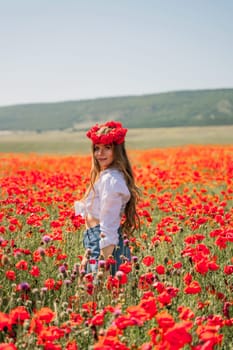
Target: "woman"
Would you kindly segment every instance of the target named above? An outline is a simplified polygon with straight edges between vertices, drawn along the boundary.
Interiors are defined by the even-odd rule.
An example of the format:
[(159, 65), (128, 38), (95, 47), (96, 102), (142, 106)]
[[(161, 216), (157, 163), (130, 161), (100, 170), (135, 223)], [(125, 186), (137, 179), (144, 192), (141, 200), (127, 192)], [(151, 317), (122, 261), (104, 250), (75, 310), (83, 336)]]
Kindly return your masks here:
[[(111, 273), (114, 274), (121, 263), (121, 254), (130, 260), (130, 251), (128, 247), (123, 244), (122, 233), (128, 236), (139, 226), (139, 220), (136, 211), (136, 203), (139, 195), (139, 191), (135, 184), (133, 173), (125, 148), (125, 136), (128, 130), (123, 128), (121, 123), (112, 121), (101, 125), (96, 124), (87, 133), (87, 137), (91, 139), (92, 143), (92, 166), (90, 176), (90, 184), (82, 201), (75, 202), (75, 215), (79, 214), (85, 217), (86, 227), (83, 240), (86, 251), (85, 257), (82, 262), (83, 266), (90, 262), (88, 271), (97, 271), (98, 264), (98, 260), (101, 254), (105, 260), (112, 255), (116, 261), (116, 266), (113, 266)], [(123, 214), (125, 220), (121, 223)]]

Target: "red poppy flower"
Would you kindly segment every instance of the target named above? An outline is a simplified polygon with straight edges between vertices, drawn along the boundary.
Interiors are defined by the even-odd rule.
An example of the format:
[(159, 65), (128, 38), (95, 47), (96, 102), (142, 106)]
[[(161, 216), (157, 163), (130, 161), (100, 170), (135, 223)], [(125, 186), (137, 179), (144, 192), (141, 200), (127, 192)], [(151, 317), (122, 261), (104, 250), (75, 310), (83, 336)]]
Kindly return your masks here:
[(143, 264), (148, 267), (152, 265), (153, 264), (155, 260), (154, 256), (147, 256), (143, 258), (142, 261)]
[(190, 273), (186, 273), (186, 274), (183, 279), (183, 280), (186, 285), (188, 285), (192, 282), (192, 278), (193, 279), (191, 274)]
[(153, 296), (150, 297), (146, 299), (142, 299), (140, 303), (139, 302), (139, 306), (145, 310), (147, 312), (148, 316), (149, 319), (153, 318), (156, 315), (157, 311), (157, 299)]
[(55, 283), (54, 279), (50, 278), (48, 279), (44, 282), (44, 286), (47, 288), (49, 289), (47, 290), (52, 290), (54, 288), (55, 284)]
[(233, 273), (233, 265), (226, 265), (224, 268), (224, 273), (228, 275), (229, 275)]
[(8, 272), (7, 270), (5, 274), (7, 279), (11, 280), (15, 280), (16, 279), (16, 275), (14, 271), (10, 270), (8, 270)]
[(82, 308), (86, 311), (91, 315), (95, 315), (97, 307), (97, 303), (92, 301), (82, 304)]
[(116, 275), (116, 277), (118, 280), (120, 285), (126, 284), (128, 281), (127, 274), (125, 274), (125, 273), (121, 271), (117, 271), (115, 277)]
[(165, 274), (165, 270), (166, 271), (164, 266), (162, 265), (158, 265), (158, 267), (157, 265), (155, 269), (158, 274)]
[(199, 281), (192, 281), (184, 290), (185, 293), (188, 294), (197, 294), (201, 292), (201, 287), (198, 282)]
[(2, 312), (0, 312), (0, 331), (2, 331), (9, 326), (10, 326), (10, 324), (9, 315), (6, 314)]
[(104, 321), (104, 313), (100, 313), (92, 317), (92, 319), (90, 321), (90, 325), (100, 326), (103, 325)]
[(17, 350), (17, 347), (12, 343), (1, 343), (0, 346), (0, 350)]
[(138, 305), (134, 306), (130, 306), (127, 308), (127, 312), (130, 316), (134, 322), (134, 324), (137, 324), (137, 326), (143, 326), (143, 325), (149, 318), (149, 316), (147, 312), (142, 308)]
[(179, 323), (168, 329), (164, 335), (163, 338), (169, 345), (169, 347), (168, 348), (176, 350), (182, 349), (186, 344), (190, 344), (192, 341), (192, 337), (190, 333), (188, 332), (189, 330), (192, 326), (192, 322), (185, 321), (180, 323)]
[(177, 311), (178, 309), (180, 319), (185, 320), (189, 320), (195, 317), (195, 315), (191, 309), (185, 306), (178, 306)]
[(213, 271), (217, 271), (220, 267), (215, 261), (210, 261), (209, 263), (208, 261), (208, 266), (209, 270)]
[(38, 266), (32, 266), (31, 270), (29, 272), (32, 276), (36, 277), (40, 276), (40, 268), (39, 270)]
[(48, 307), (42, 307), (41, 309), (35, 312), (35, 317), (39, 320), (46, 323), (50, 323), (54, 318), (55, 316), (55, 312), (54, 312)]
[(77, 325), (78, 325), (82, 324), (84, 320), (82, 316), (80, 314), (76, 313), (71, 312), (73, 313), (70, 314), (70, 318), (71, 322)]
[(180, 262), (176, 262), (178, 263), (174, 263), (173, 266), (175, 269), (179, 269), (184, 265)]
[(10, 311), (9, 315), (10, 323), (13, 324), (22, 324), (25, 320), (30, 319), (30, 316), (28, 312), (24, 306), (18, 306)]
[(126, 274), (127, 274), (132, 271), (132, 266), (130, 262), (126, 262), (124, 263), (119, 266), (119, 270), (125, 273)]
[(171, 304), (172, 296), (168, 293), (166, 291), (162, 292), (162, 293), (158, 295), (157, 299), (163, 306)]
[(117, 317), (114, 323), (120, 330), (122, 330), (126, 328), (131, 326), (135, 326), (142, 325), (141, 321), (140, 320), (135, 318), (130, 315), (121, 315)]
[(152, 285), (155, 279), (155, 275), (151, 272), (149, 272), (140, 276), (138, 284), (138, 288), (143, 290), (144, 289), (146, 290), (147, 289)]
[(19, 261), (19, 262), (15, 264), (16, 268), (20, 270), (27, 270), (28, 268), (28, 263), (24, 260), (23, 260)]
[(114, 276), (115, 277), (111, 276), (108, 276), (108, 278), (106, 284), (106, 288), (109, 290), (113, 290), (114, 288), (118, 288), (119, 286), (119, 279), (118, 279)]
[(195, 267), (196, 271), (203, 275), (205, 275), (208, 271), (209, 270), (208, 265), (208, 261), (207, 259), (203, 259), (199, 261), (195, 264)]
[(66, 344), (65, 350), (79, 350), (78, 346), (75, 340), (73, 341), (71, 341)]
[(204, 342), (203, 346), (207, 345), (209, 347), (206, 349), (211, 349), (215, 348), (215, 345), (221, 344), (222, 340), (223, 340), (223, 336), (222, 334), (218, 334), (219, 326), (201, 325), (197, 327), (196, 333), (198, 334), (199, 338), (202, 342)]
[(165, 310), (163, 311), (162, 311), (155, 316), (155, 318), (157, 321), (159, 326), (164, 332), (168, 329), (174, 326), (175, 322), (173, 317)]

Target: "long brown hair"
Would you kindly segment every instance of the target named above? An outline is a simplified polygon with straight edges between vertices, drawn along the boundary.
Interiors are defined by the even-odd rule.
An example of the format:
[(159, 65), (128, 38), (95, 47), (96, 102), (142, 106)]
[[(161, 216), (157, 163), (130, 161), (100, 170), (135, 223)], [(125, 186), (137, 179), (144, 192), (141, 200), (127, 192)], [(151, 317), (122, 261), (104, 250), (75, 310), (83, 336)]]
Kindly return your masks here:
[[(125, 209), (125, 219), (122, 225), (123, 233), (130, 235), (136, 230), (140, 228), (140, 220), (136, 210), (136, 206), (140, 196), (140, 189), (136, 186), (132, 168), (127, 154), (125, 146), (125, 142), (119, 144), (112, 143), (114, 159), (110, 167), (116, 169), (117, 169), (123, 173), (126, 183), (130, 193), (130, 199), (127, 203)], [(92, 144), (92, 165), (90, 175), (90, 185), (87, 190), (85, 197), (87, 196), (90, 191), (94, 189), (94, 184), (98, 178), (101, 170), (98, 162), (94, 155), (96, 145)]]

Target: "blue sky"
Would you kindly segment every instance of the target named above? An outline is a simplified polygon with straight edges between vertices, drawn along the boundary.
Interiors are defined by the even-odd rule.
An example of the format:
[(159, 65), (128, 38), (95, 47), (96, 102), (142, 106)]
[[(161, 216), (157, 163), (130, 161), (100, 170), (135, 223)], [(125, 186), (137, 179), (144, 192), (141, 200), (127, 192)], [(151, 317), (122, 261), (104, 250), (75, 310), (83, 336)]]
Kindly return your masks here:
[(47, 102), (87, 99), (112, 96), (138, 95), (179, 90), (233, 88), (233, 19), (233, 0), (82, 0), (0, 0), (0, 106), (22, 103)]

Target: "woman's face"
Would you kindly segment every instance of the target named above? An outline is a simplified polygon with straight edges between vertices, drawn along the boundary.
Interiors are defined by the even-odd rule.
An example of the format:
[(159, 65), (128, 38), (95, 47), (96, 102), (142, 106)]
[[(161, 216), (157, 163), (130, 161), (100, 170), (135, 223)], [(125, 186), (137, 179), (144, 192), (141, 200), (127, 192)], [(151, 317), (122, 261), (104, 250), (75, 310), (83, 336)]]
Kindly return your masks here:
[(101, 170), (103, 170), (109, 167), (112, 163), (114, 159), (113, 148), (114, 147), (110, 144), (104, 145), (106, 144), (97, 144), (95, 145), (94, 146), (94, 156), (95, 158), (98, 162)]

